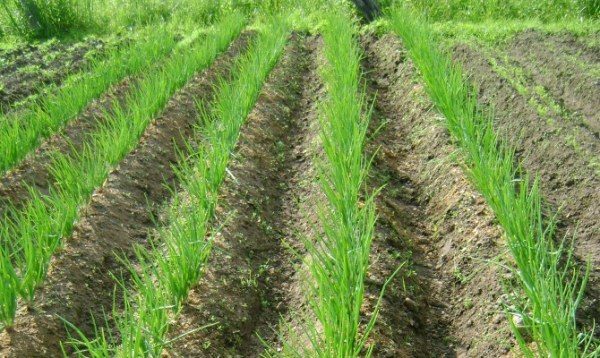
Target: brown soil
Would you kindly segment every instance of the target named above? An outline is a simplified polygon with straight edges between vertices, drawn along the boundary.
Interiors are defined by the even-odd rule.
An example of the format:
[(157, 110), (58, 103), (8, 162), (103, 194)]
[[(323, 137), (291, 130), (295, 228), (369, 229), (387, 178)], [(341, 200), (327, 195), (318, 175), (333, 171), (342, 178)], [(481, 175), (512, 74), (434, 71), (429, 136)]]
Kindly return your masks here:
[[(178, 158), (176, 147), (181, 148), (185, 139), (190, 136), (197, 121), (197, 101), (210, 101), (213, 95), (213, 88), (217, 77), (228, 73), (236, 56), (247, 47), (249, 36), (244, 35), (232, 45), (226, 53), (218, 59), (210, 69), (198, 75), (173, 97), (162, 114), (146, 130), (138, 147), (128, 155), (110, 175), (103, 187), (95, 192), (89, 204), (83, 208), (72, 237), (66, 240), (64, 248), (53, 257), (48, 275), (33, 304), (23, 308), (18, 312), (14, 329), (0, 333), (0, 357), (36, 357), (61, 356), (59, 342), (68, 336), (60, 317), (64, 318), (81, 329), (88, 335), (92, 334), (91, 313), (97, 316), (104, 312), (110, 312), (113, 304), (113, 290), (115, 283), (108, 272), (127, 279), (127, 273), (116, 254), (132, 258), (133, 245), (146, 243), (149, 230), (155, 226), (153, 219), (156, 215), (159, 207), (169, 199), (175, 179), (173, 167)], [(116, 302), (121, 302), (117, 295)]]
[(23, 100), (32, 95), (38, 93), (50, 84), (58, 86), (71, 74), (81, 71), (89, 62), (90, 57), (86, 55), (92, 51), (97, 55), (105, 51), (107, 44), (101, 40), (91, 40), (71, 46), (59, 43), (53, 45), (47, 50), (38, 48), (32, 51), (28, 51), (12, 60), (2, 58), (7, 64), (0, 69), (0, 107), (0, 111), (5, 111), (11, 108), (13, 104)]
[[(380, 316), (370, 343), (375, 344), (374, 355), (378, 357), (483, 357), (508, 355), (514, 345), (502, 308), (504, 298), (499, 276), (505, 275), (493, 261), (502, 259), (501, 233), (484, 201), (471, 187), (454, 158), (456, 151), (422, 88), (414, 79), (415, 71), (396, 38), (387, 36), (381, 39), (364, 38), (369, 93), (378, 95), (371, 127), (376, 128), (387, 118), (387, 123), (368, 147), (371, 152), (381, 146), (373, 167), (372, 187), (386, 185), (377, 201), (378, 219), (367, 283), (367, 297), (363, 310), (365, 320), (370, 317), (384, 281), (403, 261), (407, 264), (389, 286), (382, 303)], [(302, 240), (318, 238), (317, 205), (324, 199), (316, 181), (315, 161), (320, 155), (317, 132), (318, 98), (323, 90), (316, 72), (321, 41), (308, 39), (308, 45), (295, 38), (265, 87), (257, 105), (243, 129), (224, 187), (219, 215), (223, 228), (215, 240), (215, 247), (204, 278), (192, 292), (171, 335), (176, 337), (209, 323), (217, 323), (216, 327), (184, 336), (173, 343), (168, 355), (176, 357), (205, 356), (259, 356), (264, 349), (258, 335), (276, 350), (281, 350), (290, 328), (300, 335), (307, 310), (301, 272), (305, 270), (297, 256), (290, 255), (284, 248), (289, 245), (303, 256)], [(306, 47), (316, 46), (308, 55)]]
[(372, 169), (372, 184), (377, 187), (385, 185), (377, 200), (378, 219), (376, 236), (373, 244), (368, 303), (372, 307), (386, 279), (400, 263), (406, 262), (399, 275), (390, 285), (382, 303), (380, 316), (372, 340), (376, 343), (375, 356), (390, 357), (497, 357), (506, 355), (514, 345), (502, 309), (503, 297), (499, 277), (502, 273), (493, 260), (500, 260), (503, 247), (501, 233), (483, 199), (470, 185), (456, 160), (457, 153), (439, 116), (433, 109), (422, 86), (415, 77), (416, 72), (397, 37), (387, 35), (379, 39), (368, 37), (363, 39), (366, 57), (364, 62), (369, 81), (368, 91), (377, 98), (371, 124), (373, 129), (385, 124), (369, 146), (371, 152), (379, 148)]
[[(545, 34), (541, 32), (533, 30), (527, 30), (520, 36), (527, 37), (532, 36), (532, 41), (539, 41), (544, 43), (555, 52), (556, 50), (559, 55), (566, 55), (580, 60), (580, 62), (590, 65), (596, 65), (600, 64), (600, 47), (596, 45), (591, 45), (584, 43), (587, 37), (579, 38), (567, 32), (554, 34)], [(588, 36), (596, 36), (599, 34), (597, 33)]]
[[(26, 157), (17, 165), (0, 178), (0, 216), (1, 218), (10, 206), (18, 208), (27, 202), (30, 197), (28, 186), (44, 194), (48, 194), (50, 190), (57, 186), (51, 173), (52, 155), (57, 152), (64, 154), (78, 153), (105, 121), (106, 115), (111, 113), (116, 104), (123, 107), (130, 92), (134, 89), (139, 77), (130, 76), (111, 87), (98, 98), (92, 100), (78, 116), (68, 122), (62, 130), (43, 140), (42, 144)], [(159, 60), (152, 66), (152, 70), (156, 70), (162, 65), (163, 61)]]
[[(363, 36), (366, 97), (374, 104), (367, 153), (374, 156), (368, 188), (383, 188), (375, 201), (378, 215), (366, 284), (362, 330), (372, 314), (385, 281), (399, 265), (404, 265), (383, 296), (380, 314), (368, 343), (373, 344), (375, 357), (509, 357), (517, 349), (502, 307), (508, 302), (502, 286), (515, 280), (501, 265), (510, 260), (500, 229), (484, 200), (469, 183), (461, 165), (462, 158), (444, 126), (444, 119), (435, 111), (401, 42), (394, 36)], [(317, 165), (323, 156), (318, 127), (321, 100), (326, 94), (317, 69), (324, 62), (321, 38), (293, 34), (284, 54), (270, 76), (242, 130), (223, 185), (215, 225), (214, 247), (202, 280), (192, 290), (170, 332), (173, 341), (163, 355), (177, 357), (259, 356), (265, 352), (265, 342), (278, 352), (296, 337), (305, 345), (306, 320), (313, 320), (306, 299), (306, 253), (302, 240), (320, 240), (317, 209), (325, 200), (319, 185)], [(155, 220), (178, 187), (172, 166), (177, 162), (176, 148), (191, 136), (197, 119), (196, 99), (209, 106), (218, 74), (228, 74), (234, 59), (247, 45), (249, 34), (238, 40), (210, 69), (195, 77), (170, 101), (163, 114), (148, 127), (137, 149), (128, 155), (82, 210), (73, 234), (52, 261), (48, 276), (32, 305), (20, 308), (14, 329), (0, 333), (0, 357), (60, 356), (59, 342), (68, 336), (59, 315), (92, 335), (91, 313), (97, 318), (112, 308), (115, 282), (108, 273), (127, 279), (127, 272), (115, 254), (133, 259), (133, 245), (147, 244), (158, 225)], [(482, 105), (496, 107), (496, 128), (516, 149), (526, 171), (541, 175), (543, 192), (552, 211), (561, 205), (560, 234), (577, 234), (576, 250), (579, 260), (589, 254), (596, 265), (600, 259), (598, 228), (599, 207), (598, 176), (586, 153), (594, 153), (600, 144), (592, 131), (558, 117), (549, 123), (494, 71), (483, 55), (463, 44), (453, 50), (479, 88)], [(44, 191), (52, 184), (46, 169), (49, 150), (67, 151), (67, 138), (79, 145), (100, 119), (101, 103), (91, 105), (90, 114), (56, 136), (5, 178), (0, 193), (13, 203), (23, 199), (22, 182), (28, 182)], [(585, 318), (598, 318), (597, 290), (600, 282), (596, 268), (580, 315)], [(579, 95), (566, 93), (569, 84), (548, 83), (548, 90), (564, 102)], [(201, 331), (190, 331), (211, 323), (216, 325)], [(563, 45), (575, 52), (580, 43)], [(531, 75), (532, 87), (540, 80)], [(579, 146), (573, 148), (571, 136)], [(123, 97), (123, 91), (111, 96)]]
[(583, 124), (593, 132), (596, 137), (600, 139), (600, 78), (596, 78), (581, 69), (577, 64), (570, 62), (565, 54), (568, 50), (568, 39), (561, 41), (555, 38), (551, 44), (547, 42), (544, 34), (533, 31), (525, 31), (508, 44), (506, 52), (510, 55), (512, 60), (529, 74), (533, 82), (544, 87), (565, 110), (571, 114), (583, 116)]
[(306, 199), (307, 175), (311, 168), (309, 124), (306, 119), (314, 113), (316, 75), (313, 61), (315, 40), (294, 34), (281, 59), (263, 88), (257, 104), (242, 129), (240, 138), (229, 168), (229, 174), (223, 186), (223, 192), (216, 225), (225, 224), (215, 239), (215, 244), (204, 278), (193, 290), (171, 335), (176, 336), (208, 323), (219, 322), (217, 327), (192, 334), (174, 342), (170, 355), (179, 357), (206, 356), (258, 356), (265, 350), (261, 339), (274, 343), (277, 323), (290, 309), (291, 282), (295, 273), (292, 256), (286, 251), (287, 245), (297, 246), (308, 225), (299, 212), (297, 203)]
[(486, 58), (480, 53), (466, 45), (460, 45), (454, 48), (454, 58), (460, 62), (473, 83), (479, 88), (479, 100), (483, 107), (493, 107), (495, 114), (495, 129), (516, 150), (517, 158), (527, 173), (540, 176), (542, 193), (550, 213), (559, 212), (558, 221), (558, 238), (565, 236), (569, 238), (574, 237), (575, 254), (579, 261), (589, 260), (593, 266), (586, 299), (582, 304), (580, 316), (586, 319), (600, 321), (600, 248), (600, 188), (599, 172), (594, 163), (598, 156), (593, 153), (600, 153), (600, 143), (597, 138), (574, 123), (559, 118), (552, 120), (544, 120), (527, 102), (527, 98), (522, 96), (494, 71)]

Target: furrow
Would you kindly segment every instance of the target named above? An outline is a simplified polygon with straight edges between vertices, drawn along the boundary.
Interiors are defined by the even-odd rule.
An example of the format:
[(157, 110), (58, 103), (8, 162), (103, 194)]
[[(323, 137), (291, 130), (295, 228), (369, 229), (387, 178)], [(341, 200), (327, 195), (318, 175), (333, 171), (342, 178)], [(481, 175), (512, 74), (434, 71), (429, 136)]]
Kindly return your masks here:
[(600, 163), (594, 153), (598, 153), (600, 149), (596, 138), (565, 121), (549, 121), (541, 117), (530, 104), (499, 76), (482, 54), (465, 45), (456, 48), (454, 54), (456, 61), (462, 64), (472, 83), (478, 83), (480, 104), (494, 108), (494, 127), (502, 137), (508, 139), (508, 143), (516, 149), (516, 158), (527, 173), (539, 175), (541, 192), (551, 214), (558, 213), (558, 231), (556, 238), (574, 238), (575, 255), (581, 263), (588, 261), (593, 265), (585, 301), (581, 305), (581, 314), (590, 325), (592, 319), (600, 320), (600, 306), (597, 299), (600, 295), (600, 222), (600, 190)]
[(218, 326), (191, 334), (175, 341), (169, 352), (175, 356), (227, 355), (259, 356), (264, 349), (261, 339), (274, 342), (274, 329), (281, 315), (287, 312), (288, 306), (286, 299), (289, 282), (293, 273), (286, 245), (294, 245), (298, 240), (293, 226), (299, 214), (291, 210), (289, 201), (300, 195), (294, 178), (307, 160), (306, 155), (297, 148), (305, 144), (306, 128), (302, 120), (306, 107), (312, 103), (303, 96), (303, 90), (312, 78), (308, 70), (310, 54), (306, 38), (295, 33), (279, 64), (274, 68), (242, 130), (221, 191), (221, 204), (217, 210), (216, 226), (219, 232), (214, 239), (214, 247), (203, 278), (198, 286), (193, 288), (172, 333), (173, 338), (192, 328), (218, 322)]
[(493, 356), (498, 357), (507, 355), (514, 344), (508, 325), (502, 311), (505, 298), (498, 277), (508, 277), (493, 261), (503, 259), (502, 234), (484, 200), (470, 184), (455, 158), (457, 148), (451, 144), (449, 136), (417, 78), (415, 68), (398, 39), (389, 34), (380, 38), (366, 37), (362, 41), (365, 54), (364, 64), (369, 92), (375, 102), (371, 126), (372, 131), (379, 129), (369, 145), (368, 151), (375, 154), (370, 185), (383, 188), (377, 200), (378, 221), (371, 256), (372, 263), (368, 278), (366, 312), (372, 312), (386, 279), (400, 264), (404, 264), (397, 278), (389, 285), (381, 303), (381, 312), (373, 333), (374, 356), (415, 357)]

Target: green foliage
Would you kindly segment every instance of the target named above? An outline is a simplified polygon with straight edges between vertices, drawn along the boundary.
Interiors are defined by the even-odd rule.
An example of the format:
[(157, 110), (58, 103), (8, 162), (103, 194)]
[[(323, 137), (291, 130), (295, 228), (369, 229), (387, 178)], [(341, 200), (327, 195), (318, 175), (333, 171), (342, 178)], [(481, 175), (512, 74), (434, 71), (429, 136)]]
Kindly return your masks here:
[[(493, 19), (520, 19), (525, 20), (538, 19), (546, 22), (570, 19), (577, 19), (581, 17), (598, 18), (600, 4), (599, 0), (540, 0), (536, 1), (522, 0), (446, 0), (442, 1), (422, 0), (399, 0), (398, 2), (413, 8), (433, 21), (451, 21), (449, 20), (476, 22)], [(394, 1), (386, 1), (391, 3)]]
[(600, 18), (600, 0), (579, 0), (578, 2), (580, 5), (582, 9), (582, 15), (589, 18), (593, 18), (596, 19)]
[(87, 76), (81, 77), (78, 81), (72, 82), (43, 98), (26, 111), (6, 116), (0, 115), (0, 173), (4, 172), (16, 164), (38, 145), (42, 139), (51, 135), (76, 116), (95, 98), (104, 92), (112, 85), (129, 75), (136, 74), (170, 52), (176, 44), (169, 32), (162, 26), (154, 29), (148, 34), (140, 34), (140, 40), (126, 47), (114, 50), (106, 60), (98, 62), (92, 64)]
[(558, 34), (566, 32), (575, 36), (593, 38), (600, 32), (600, 22), (593, 20), (587, 20), (579, 21), (567, 20), (548, 23), (543, 23), (538, 20), (485, 20), (477, 23), (469, 22), (436, 22), (431, 25), (432, 29), (435, 33), (451, 43), (464, 42), (482, 42), (487, 44), (496, 45), (508, 41), (516, 35), (530, 29), (550, 34)]
[[(583, 293), (589, 272), (583, 273), (572, 261), (571, 250), (563, 244), (557, 245), (553, 239), (554, 226), (552, 222), (547, 222), (542, 214), (542, 203), (538, 180), (532, 180), (516, 166), (513, 150), (497, 136), (493, 128), (493, 118), (480, 112), (477, 107), (477, 96), (464, 81), (462, 71), (452, 63), (450, 57), (438, 50), (429, 27), (413, 14), (402, 8), (391, 13), (391, 26), (403, 39), (415, 64), (420, 71), (432, 100), (446, 119), (446, 124), (451, 135), (464, 152), (468, 173), (472, 182), (485, 198), (505, 232), (508, 246), (517, 266), (515, 272), (521, 283), (520, 288), (525, 296), (524, 300), (516, 299), (514, 303), (516, 309), (507, 313), (522, 317), (535, 342), (534, 348), (527, 344), (517, 326), (512, 327), (524, 354), (529, 357), (596, 357), (600, 352), (600, 348), (593, 352), (588, 350), (592, 340), (591, 336), (578, 331), (575, 320), (576, 309)], [(519, 291), (515, 297), (522, 297)]]
[(200, 0), (79, 0), (4, 0), (0, 4), (0, 39), (4, 33), (9, 33), (29, 40), (45, 38), (54, 36), (77, 35), (88, 32), (105, 33), (118, 31), (136, 26), (144, 26), (162, 22), (181, 23), (191, 22), (202, 25), (211, 24), (225, 14), (237, 9), (243, 9), (248, 12), (257, 11), (263, 12), (267, 10), (274, 11), (285, 4), (297, 1), (295, 0), (272, 0), (263, 2), (227, 0), (223, 1)]
[(320, 220), (325, 233), (325, 239), (308, 245), (311, 258), (309, 267), (314, 281), (312, 307), (323, 328), (323, 335), (312, 338), (317, 355), (323, 357), (358, 357), (365, 344), (367, 335), (359, 337), (360, 310), (364, 295), (364, 279), (366, 274), (375, 218), (373, 198), (369, 194), (365, 202), (361, 203), (362, 190), (368, 170), (368, 164), (363, 155), (369, 118), (362, 115), (364, 96), (360, 92), (360, 59), (355, 26), (341, 11), (327, 16), (327, 24), (323, 32), (327, 65), (322, 72), (328, 95), (323, 111), (320, 136), (326, 158), (319, 170), (322, 188), (327, 198), (327, 205), (320, 210)]
[[(323, 32), (325, 57), (328, 63), (321, 69), (327, 92), (327, 97), (323, 105), (320, 121), (320, 137), (325, 157), (318, 167), (321, 187), (326, 197), (326, 202), (319, 207), (319, 219), (325, 236), (304, 241), (308, 252), (305, 262), (311, 275), (307, 295), (308, 301), (318, 323), (309, 320), (305, 331), (296, 333), (297, 337), (286, 344), (284, 355), (303, 357), (307, 356), (328, 357), (356, 357), (371, 354), (372, 347), (366, 347), (366, 343), (377, 316), (377, 308), (361, 333), (361, 310), (365, 289), (364, 282), (369, 263), (369, 256), (375, 221), (374, 193), (365, 193), (364, 188), (369, 168), (369, 160), (363, 155), (370, 114), (364, 114), (364, 94), (361, 89), (360, 52), (357, 39), (357, 27), (347, 12), (339, 8), (327, 14)], [(295, 346), (298, 341), (310, 341), (310, 347)]]
[[(161, 231), (162, 246), (148, 250), (138, 247), (136, 253), (138, 270), (128, 262), (133, 278), (131, 293), (126, 290), (124, 312), (114, 312), (121, 341), (110, 340), (103, 329), (96, 332), (96, 339), (90, 340), (78, 331), (78, 337), (70, 341), (83, 356), (98, 356), (113, 355), (126, 357), (159, 356), (165, 346), (170, 312), (177, 313), (181, 304), (186, 298), (191, 287), (198, 282), (211, 250), (212, 240), (206, 235), (216, 209), (219, 189), (224, 179), (228, 162), (238, 140), (240, 129), (257, 99), (263, 84), (282, 52), (288, 36), (288, 27), (280, 17), (269, 20), (266, 27), (248, 53), (239, 60), (231, 83), (222, 82), (217, 91), (217, 98), (211, 113), (203, 112), (199, 121), (205, 128), (197, 127), (207, 140), (195, 153), (190, 145), (187, 149), (193, 156), (183, 159), (177, 175), (182, 184), (183, 194), (177, 194), (169, 210), (170, 224)], [(231, 31), (232, 24), (227, 28), (219, 27), (218, 33)]]
[(92, 8), (92, 0), (6, 0), (0, 9), (7, 20), (9, 26), (13, 32), (27, 38), (46, 38), (54, 36), (59, 36), (77, 30), (85, 30), (95, 25)]

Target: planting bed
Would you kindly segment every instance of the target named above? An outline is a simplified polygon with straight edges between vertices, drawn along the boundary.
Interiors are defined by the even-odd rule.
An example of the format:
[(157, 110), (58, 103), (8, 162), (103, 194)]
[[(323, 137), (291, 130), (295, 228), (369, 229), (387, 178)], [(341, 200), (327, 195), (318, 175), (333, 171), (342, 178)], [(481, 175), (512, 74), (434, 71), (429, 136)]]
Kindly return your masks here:
[[(479, 100), (484, 107), (491, 106), (495, 109), (495, 128), (516, 150), (517, 157), (528, 174), (539, 174), (542, 194), (548, 205), (548, 213), (557, 213), (558, 237), (574, 238), (573, 242), (576, 256), (580, 262), (588, 261), (593, 265), (588, 286), (588, 291), (581, 310), (581, 319), (598, 321), (600, 317), (600, 223), (600, 140), (598, 129), (600, 101), (599, 79), (592, 71), (598, 68), (597, 49), (588, 47), (568, 36), (546, 36), (535, 32), (524, 32), (506, 45), (506, 49), (495, 49), (490, 56), (465, 43), (454, 47), (454, 58), (463, 65), (473, 84), (479, 88)], [(521, 69), (525, 92), (512, 82), (511, 74), (503, 76), (493, 64), (504, 61)], [(535, 87), (546, 89), (549, 100), (560, 105), (557, 109), (547, 106), (537, 96)], [(567, 56), (576, 56), (579, 62), (575, 63)]]
[(108, 49), (112, 44), (100, 39), (90, 39), (80, 43), (66, 44), (59, 42), (41, 45), (28, 45), (0, 55), (0, 110), (7, 111), (15, 104), (26, 99), (31, 96), (41, 92), (48, 85), (60, 85), (69, 75), (74, 74), (83, 69), (93, 58), (97, 58)]
[(107, 273), (112, 272), (116, 277), (127, 276), (127, 271), (118, 257), (132, 257), (133, 243), (142, 244), (147, 242), (148, 231), (156, 224), (153, 220), (161, 206), (167, 202), (175, 185), (173, 167), (178, 159), (176, 148), (180, 148), (184, 140), (190, 136), (198, 115), (196, 101), (210, 102), (214, 84), (218, 76), (226, 76), (235, 56), (244, 50), (248, 38), (245, 34), (209, 70), (198, 75), (173, 97), (163, 112), (145, 132), (137, 149), (130, 153), (110, 175), (102, 188), (95, 192), (91, 200), (82, 211), (81, 217), (63, 250), (53, 258), (48, 275), (34, 302), (18, 313), (14, 329), (4, 331), (0, 337), (0, 356), (60, 356), (60, 342), (68, 338), (61, 317), (76, 325), (87, 334), (93, 334), (92, 313), (102, 325), (102, 312), (110, 312), (113, 302), (114, 278)]
[[(379, 310), (378, 318), (367, 341), (375, 357), (513, 357), (518, 347), (504, 310), (511, 303), (504, 288), (517, 284), (503, 231), (483, 196), (476, 191), (464, 170), (464, 158), (422, 85), (422, 80), (402, 41), (393, 34), (380, 36), (364, 35), (358, 38), (366, 102), (364, 113), (372, 107), (364, 155), (372, 160), (365, 187), (379, 192), (373, 201), (377, 216), (366, 279), (359, 332), (368, 330), (368, 320)], [(327, 197), (321, 186), (319, 169), (326, 157), (320, 129), (329, 88), (321, 75), (327, 62), (323, 37), (292, 32), (281, 57), (264, 84), (254, 107), (243, 125), (219, 192), (217, 209), (208, 230), (214, 244), (201, 278), (171, 321), (163, 357), (257, 356), (284, 351), (290, 342), (309, 345), (302, 333), (307, 322), (316, 321), (306, 296), (307, 267), (316, 254), (305, 245), (325, 236), (320, 214)], [(159, 231), (168, 226), (166, 209), (182, 186), (175, 166), (209, 141), (196, 126), (203, 111), (210, 112), (220, 83), (229, 81), (255, 35), (246, 30), (208, 69), (195, 74), (148, 126), (136, 148), (127, 155), (81, 208), (72, 233), (53, 257), (45, 279), (32, 302), (20, 302), (15, 323), (0, 333), (0, 357), (61, 356), (61, 345), (74, 331), (65, 327), (66, 320), (92, 338), (97, 325), (115, 331), (114, 315), (123, 312), (123, 288), (131, 285), (132, 275), (121, 258), (130, 259), (135, 270), (140, 268), (134, 245), (152, 248)], [(454, 45), (451, 52), (478, 90), (480, 108), (494, 108), (494, 129), (516, 149), (516, 157), (528, 174), (539, 175), (546, 213), (558, 212), (558, 237), (574, 236), (574, 250), (578, 265), (589, 259), (593, 267), (578, 317), (584, 327), (600, 320), (600, 141), (598, 49), (572, 37), (526, 31), (500, 47), (481, 49), (466, 43)], [(0, 179), (0, 215), (7, 221), (7, 206), (22, 207), (29, 199), (28, 185), (46, 195), (59, 185), (49, 170), (53, 151), (69, 155), (79, 152), (111, 113), (113, 99), (124, 105), (137, 81), (128, 77), (90, 104), (82, 113)], [(39, 65), (58, 68), (56, 76), (46, 82), (58, 83), (73, 67), (82, 68), (86, 51), (106, 45), (92, 41), (45, 63), (43, 51), (34, 47), (1, 54), (10, 67), (0, 69), (0, 78), (27, 79), (20, 66)], [(42, 83), (45, 79), (33, 78), (4, 88), (0, 100), (9, 105), (33, 93), (28, 81)], [(115, 277), (121, 278), (125, 287), (116, 285)], [(58, 44), (50, 47), (54, 52), (62, 52)]]

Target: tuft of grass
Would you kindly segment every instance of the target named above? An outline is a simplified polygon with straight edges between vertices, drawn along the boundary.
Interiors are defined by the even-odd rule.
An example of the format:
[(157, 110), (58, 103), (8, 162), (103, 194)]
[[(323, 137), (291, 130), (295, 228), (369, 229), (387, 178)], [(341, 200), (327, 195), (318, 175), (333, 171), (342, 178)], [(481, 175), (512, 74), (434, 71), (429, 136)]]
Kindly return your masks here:
[(69, 156), (59, 153), (54, 153), (51, 171), (58, 184), (48, 195), (31, 189), (31, 199), (24, 208), (19, 209), (13, 208), (6, 218), (0, 225), (0, 243), (6, 248), (3, 252), (5, 262), (11, 262), (13, 269), (7, 268), (0, 275), (11, 275), (18, 284), (15, 288), (24, 299), (33, 300), (36, 288), (43, 281), (50, 258), (61, 243), (61, 238), (70, 234), (78, 214), (78, 208), (88, 200), (94, 189), (102, 185), (112, 168), (135, 147), (145, 129), (152, 119), (166, 104), (170, 97), (190, 79), (196, 71), (206, 68), (216, 57), (240, 32), (244, 23), (243, 17), (238, 13), (233, 13), (222, 20), (214, 29), (214, 34), (199, 44), (179, 49), (159, 71), (153, 72), (141, 79), (135, 91), (128, 96), (124, 107), (114, 102), (113, 113), (108, 115), (100, 130), (96, 133), (82, 151)]
[(182, 188), (181, 194), (176, 194), (169, 211), (170, 224), (161, 230), (159, 237), (163, 245), (149, 249), (137, 247), (136, 265), (127, 262), (133, 277), (132, 287), (128, 290), (123, 282), (120, 283), (126, 292), (123, 312), (114, 312), (117, 322), (117, 330), (121, 338), (120, 342), (105, 333), (111, 328), (96, 330), (96, 339), (90, 340), (76, 329), (78, 338), (71, 339), (69, 344), (76, 347), (78, 354), (96, 356), (112, 355), (123, 356), (158, 356), (169, 342), (166, 340), (170, 315), (176, 315), (192, 287), (200, 278), (212, 247), (212, 240), (208, 232), (217, 206), (219, 188), (224, 180), (227, 166), (238, 139), (241, 127), (256, 101), (265, 80), (281, 55), (288, 36), (288, 26), (282, 18), (272, 18), (246, 55), (239, 58), (232, 83), (221, 82), (218, 88), (216, 99), (211, 111), (202, 111), (197, 132), (204, 137), (203, 144), (195, 151), (190, 144), (186, 151), (193, 154), (182, 160), (177, 172)]
[(573, 263), (571, 250), (564, 242), (557, 245), (553, 239), (554, 227), (552, 220), (546, 220), (542, 214), (542, 202), (537, 179), (531, 179), (515, 164), (514, 151), (495, 134), (493, 127), (493, 118), (478, 110), (476, 95), (463, 79), (463, 73), (447, 55), (438, 50), (430, 27), (407, 9), (398, 8), (390, 13), (391, 26), (402, 38), (415, 64), (420, 71), (431, 98), (440, 111), (446, 118), (446, 125), (450, 133), (464, 153), (469, 176), (476, 188), (480, 191), (495, 214), (506, 235), (507, 243), (516, 265), (515, 273), (521, 283), (520, 288), (525, 297), (524, 301), (515, 301), (516, 310), (506, 314), (522, 316), (525, 328), (534, 339), (535, 347), (528, 345), (519, 328), (512, 324), (513, 331), (525, 356), (558, 357), (596, 357), (600, 352), (600, 347), (592, 352), (592, 336), (578, 331), (575, 319), (576, 310), (583, 294), (589, 271), (583, 272)]
[(551, 22), (569, 19), (577, 21), (581, 18), (598, 18), (600, 5), (597, 0), (539, 0), (534, 2), (525, 0), (489, 0), (485, 1), (475, 0), (448, 0), (442, 1), (420, 0), (406, 0), (402, 2), (405, 7), (410, 7), (433, 21), (442, 21), (457, 20), (471, 22), (478, 22), (486, 20), (514, 19), (523, 20), (537, 19), (546, 22)]
[(555, 21), (551, 23), (544, 23), (536, 19), (516, 20), (486, 20), (478, 22), (439, 21), (431, 24), (431, 28), (436, 35), (444, 37), (451, 44), (462, 42), (470, 42), (481, 43), (489, 45), (496, 45), (508, 42), (515, 36), (527, 30), (534, 30), (549, 34), (560, 34), (566, 32), (577, 37), (588, 38), (594, 38), (600, 31), (600, 23), (596, 20), (585, 19), (580, 21), (566, 20)]

